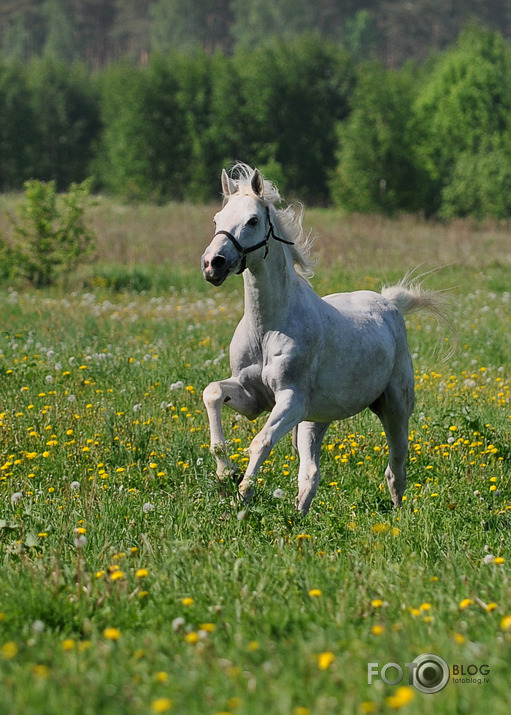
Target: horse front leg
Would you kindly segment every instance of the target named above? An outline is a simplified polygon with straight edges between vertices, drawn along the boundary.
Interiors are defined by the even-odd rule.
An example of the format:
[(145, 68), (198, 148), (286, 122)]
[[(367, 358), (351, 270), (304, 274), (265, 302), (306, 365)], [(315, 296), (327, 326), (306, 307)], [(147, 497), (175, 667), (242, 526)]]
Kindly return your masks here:
[(232, 462), (229, 460), (221, 418), (222, 405), (226, 404), (235, 411), (253, 419), (259, 415), (255, 398), (247, 392), (236, 378), (232, 377), (222, 381), (210, 383), (203, 392), (203, 401), (205, 405), (209, 421), (210, 431), (210, 452), (215, 457), (217, 466), (216, 471), (218, 478), (224, 479), (228, 476), (232, 476), (235, 470)]
[(256, 475), (262, 463), (266, 460), (276, 443), (297, 424), (303, 419), (305, 410), (305, 400), (303, 395), (292, 389), (287, 389), (280, 392), (276, 397), (276, 401), (267, 421), (262, 429), (254, 438), (249, 447), (249, 462), (243, 478), (239, 486), (239, 493), (247, 503), (252, 498)]

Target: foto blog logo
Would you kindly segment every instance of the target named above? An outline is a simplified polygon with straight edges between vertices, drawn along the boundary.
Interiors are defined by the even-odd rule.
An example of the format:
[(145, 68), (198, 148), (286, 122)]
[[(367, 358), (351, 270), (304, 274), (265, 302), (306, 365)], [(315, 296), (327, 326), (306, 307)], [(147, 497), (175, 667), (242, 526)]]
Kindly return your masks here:
[[(450, 670), (446, 661), (438, 655), (426, 653), (420, 655), (410, 663), (405, 663), (404, 667), (408, 672), (408, 683), (420, 692), (431, 694), (441, 691), (448, 684), (450, 677)], [(394, 662), (388, 662), (380, 668), (378, 663), (368, 663), (368, 684), (373, 684), (373, 677), (379, 677), (385, 684), (393, 686), (401, 683), (404, 675), (403, 667)]]

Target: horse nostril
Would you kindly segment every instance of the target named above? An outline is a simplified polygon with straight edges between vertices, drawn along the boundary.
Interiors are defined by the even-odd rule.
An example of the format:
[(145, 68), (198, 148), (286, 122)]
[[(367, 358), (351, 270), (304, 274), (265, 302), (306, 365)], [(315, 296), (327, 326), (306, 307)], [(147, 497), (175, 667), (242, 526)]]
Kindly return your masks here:
[(203, 259), (203, 268), (206, 269), (209, 267), (210, 263), (209, 259)]
[(214, 257), (211, 261), (211, 267), (214, 269), (219, 269), (223, 268), (226, 262), (226, 258), (223, 255), (219, 254)]

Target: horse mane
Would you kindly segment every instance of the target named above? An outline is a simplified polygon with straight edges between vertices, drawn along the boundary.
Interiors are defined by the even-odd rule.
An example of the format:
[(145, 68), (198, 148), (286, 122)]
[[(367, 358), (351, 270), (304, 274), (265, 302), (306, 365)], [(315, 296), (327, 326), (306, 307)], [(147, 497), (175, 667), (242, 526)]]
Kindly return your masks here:
[[(263, 177), (263, 183), (264, 189), (262, 197), (255, 194), (252, 188), (252, 178), (256, 170), (246, 164), (239, 162), (231, 166), (228, 173), (231, 179), (235, 183), (237, 191), (240, 195), (249, 195), (255, 198), (270, 209), (271, 215), (277, 234), (284, 239), (293, 243), (289, 247), (295, 269), (298, 274), (307, 281), (314, 273), (315, 262), (311, 257), (311, 252), (314, 241), (310, 231), (305, 233), (302, 226), (304, 210), (303, 204), (291, 205), (286, 205), (280, 208), (275, 205), (283, 201), (277, 187), (274, 183)], [(228, 200), (229, 196), (224, 195), (224, 203)]]

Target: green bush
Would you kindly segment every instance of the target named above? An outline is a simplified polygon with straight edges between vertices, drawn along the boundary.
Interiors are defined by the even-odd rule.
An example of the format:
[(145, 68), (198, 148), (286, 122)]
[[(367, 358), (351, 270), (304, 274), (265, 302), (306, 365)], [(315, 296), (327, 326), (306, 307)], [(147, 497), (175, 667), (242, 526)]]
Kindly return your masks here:
[[(421, 88), (414, 107), (418, 137), (415, 151), (417, 160), (424, 168), (429, 178), (429, 194), (425, 201), (426, 212), (452, 216), (473, 213), (499, 215), (494, 213), (495, 208), (509, 205), (509, 179), (499, 182), (496, 176), (492, 179), (492, 159), (502, 164), (502, 152), (510, 156), (504, 147), (505, 141), (511, 130), (511, 48), (500, 34), (471, 24), (461, 35), (456, 46), (448, 51), (436, 64), (428, 80)], [(472, 198), (464, 196), (467, 188)], [(487, 206), (479, 205), (483, 198)]]
[(2, 255), (7, 269), (23, 277), (36, 288), (54, 284), (59, 277), (69, 272), (93, 252), (95, 244), (95, 234), (86, 224), (84, 212), (89, 199), (91, 178), (79, 184), (72, 184), (68, 193), (57, 196), (54, 180), (48, 183), (32, 180), (25, 182), (25, 197), (18, 210), (18, 216), (14, 220), (12, 246), (3, 242)]
[(337, 169), (332, 174), (330, 188), (334, 203), (348, 210), (362, 212), (381, 212), (389, 214), (399, 210), (414, 211), (420, 209), (423, 196), (421, 190), (422, 182), (421, 171), (414, 161), (412, 149), (413, 139), (410, 117), (412, 104), (415, 97), (416, 78), (412, 72), (406, 69), (398, 71), (388, 70), (376, 63), (369, 63), (359, 69), (357, 85), (352, 98), (352, 111), (348, 119), (338, 125), (339, 144)]

